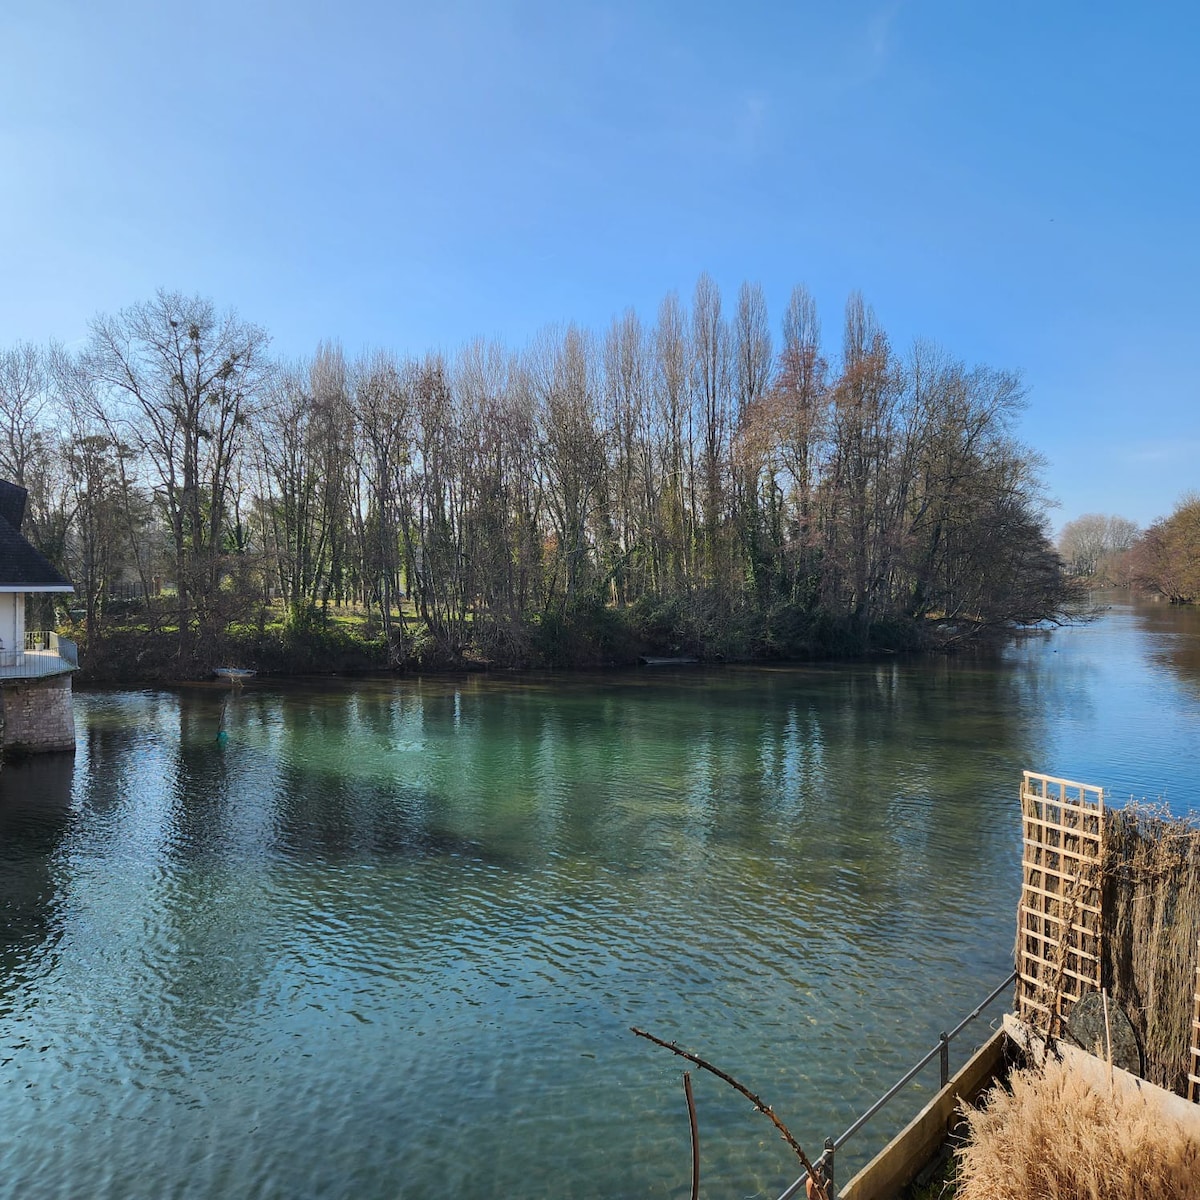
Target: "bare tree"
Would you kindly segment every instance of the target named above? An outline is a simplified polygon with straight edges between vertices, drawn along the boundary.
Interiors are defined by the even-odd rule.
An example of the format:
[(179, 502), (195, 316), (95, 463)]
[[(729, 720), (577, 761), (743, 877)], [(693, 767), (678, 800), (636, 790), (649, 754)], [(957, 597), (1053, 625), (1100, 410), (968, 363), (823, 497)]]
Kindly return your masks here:
[[(909, 477), (897, 599), (907, 591), (907, 601), (897, 605), (909, 618), (935, 616), (971, 627), (1024, 619), (1057, 588), (1059, 571), (1044, 533), (1044, 512), (1036, 456), (1014, 438), (1012, 430), (1026, 400), (1019, 376), (978, 366), (971, 370), (927, 344), (917, 344), (908, 369), (909, 423), (904, 470)], [(1057, 615), (1070, 597), (1062, 590), (1044, 614)]]
[(742, 423), (740, 443), (742, 456), (750, 463), (756, 482), (756, 507), (764, 554), (769, 547), (779, 585), (787, 587), (791, 600), (807, 608), (815, 601), (816, 527), (815, 498), (821, 467), (823, 438), (827, 435), (829, 392), (826, 363), (821, 353), (819, 320), (812, 297), (802, 285), (794, 288), (783, 322), (783, 343), (778, 357), (774, 378), (766, 392), (750, 403)]
[(391, 355), (381, 352), (358, 364), (353, 373), (354, 410), (361, 448), (358, 475), (366, 490), (366, 510), (363, 523), (362, 568), (368, 591), (368, 601), (377, 602), (384, 635), (390, 648), (399, 632), (400, 647), (394, 652), (403, 657), (403, 620), (394, 628), (393, 613), (403, 592), (401, 564), (402, 518), (402, 474), (408, 463), (412, 399), (410, 378)]
[[(263, 333), (202, 300), (169, 294), (97, 321), (79, 363), (25, 346), (0, 354), (0, 471), (29, 487), (37, 538), (65, 553), (81, 580), (90, 622), (99, 630), (105, 593), (117, 572), (135, 564), (148, 597), (164, 554), (176, 579), (181, 653), (261, 596), (260, 626), (275, 588), (293, 624), (323, 619), (331, 605), (355, 603), (380, 623), (396, 660), (429, 649), (444, 661), (471, 654), (517, 662), (552, 648), (554, 631), (600, 639), (622, 623), (700, 647), (726, 637), (743, 651), (822, 644), (830, 629), (860, 646), (888, 623), (919, 631), (938, 621), (975, 629), (1062, 611), (1065, 589), (1045, 531), (1038, 459), (1012, 433), (1023, 390), (1013, 374), (965, 366), (926, 346), (901, 362), (860, 295), (849, 298), (837, 371), (824, 358), (815, 303), (802, 287), (792, 292), (775, 356), (762, 288), (744, 283), (731, 319), (712, 278), (700, 276), (689, 309), (668, 295), (649, 330), (631, 310), (616, 318), (600, 341), (574, 327), (545, 335), (523, 354), (476, 341), (457, 355), (405, 362), (380, 352), (352, 364), (331, 344), (296, 366), (268, 366)], [(1136, 529), (1119, 518), (1096, 518), (1097, 551), (1085, 545), (1091, 517), (1066, 527), (1063, 546), (1077, 571), (1120, 562), (1176, 561), (1175, 526), (1159, 528), (1128, 551)], [(601, 606), (635, 607), (629, 616), (600, 615)]]
[(24, 533), (54, 563), (64, 564), (69, 521), (69, 480), (64, 467), (61, 410), (53, 365), (58, 349), (53, 345), (46, 350), (28, 343), (19, 343), (7, 351), (0, 351), (0, 476), (28, 490)]
[(90, 646), (103, 635), (103, 620), (107, 600), (124, 570), (132, 564), (142, 583), (143, 599), (150, 600), (149, 550), (153, 542), (151, 514), (145, 496), (136, 494), (131, 475), (133, 448), (117, 440), (87, 376), (77, 360), (56, 348), (51, 362), (66, 423), (64, 455), (72, 505), (67, 557), (77, 597), (83, 600)]
[(614, 602), (622, 606), (630, 597), (631, 590), (643, 592), (654, 584), (655, 566), (649, 538), (657, 501), (653, 484), (654, 467), (651, 431), (650, 367), (646, 336), (635, 313), (631, 309), (612, 323), (604, 344), (604, 424), (608, 432), (610, 452), (609, 479), (613, 531), (607, 541), (607, 558)]
[(549, 603), (557, 593), (562, 610), (570, 606), (583, 584), (590, 582), (594, 542), (591, 535), (594, 521), (608, 518), (601, 506), (604, 500), (605, 452), (604, 437), (598, 422), (598, 384), (594, 348), (589, 337), (573, 326), (560, 335), (545, 334), (529, 360), (528, 372), (537, 406), (538, 454), (544, 485), (543, 492), (557, 545), (552, 578), (546, 595)]
[(29, 343), (19, 343), (9, 349), (0, 351), (0, 476), (22, 487), (29, 488), (36, 466), (46, 455), (46, 435), (42, 418), (49, 403), (48, 377), (43, 350)]
[(1142, 586), (1167, 598), (1173, 603), (1200, 603), (1200, 494), (1193, 492), (1182, 497), (1171, 516), (1154, 522), (1139, 539), (1132, 549), (1134, 577)]
[(1104, 576), (1114, 557), (1131, 549), (1137, 539), (1138, 527), (1136, 523), (1120, 516), (1088, 513), (1067, 523), (1059, 534), (1058, 550), (1071, 573), (1078, 576), (1092, 578)]
[(311, 394), (303, 367), (278, 365), (271, 373), (254, 425), (255, 439), (254, 459), (258, 470), (259, 516), (264, 544), (269, 547), (276, 581), (290, 624), (299, 624), (315, 600), (315, 588), (319, 572), (321, 524), (318, 513), (319, 482), (309, 429), (312, 412)]
[(764, 527), (758, 489), (765, 462), (761, 453), (747, 451), (749, 446), (759, 451), (751, 432), (771, 384), (772, 348), (765, 298), (759, 284), (742, 283), (734, 329), (734, 380), (735, 392), (734, 439), (731, 506), (736, 516), (737, 533), (750, 575), (760, 593), (767, 581), (762, 570), (763, 562), (774, 559), (779, 542)]
[(190, 651), (194, 620), (204, 632), (215, 632), (233, 462), (242, 447), (245, 424), (262, 379), (266, 334), (229, 313), (219, 317), (210, 301), (160, 291), (154, 300), (122, 311), (116, 317), (97, 316), (83, 364), (114, 410), (120, 412), (127, 439), (145, 458), (154, 492), (169, 527), (174, 551), (181, 653)]
[(846, 305), (842, 374), (833, 386), (829, 455), (822, 485), (825, 559), (823, 585), (830, 610), (846, 613), (857, 636), (865, 638), (873, 621), (881, 614), (881, 600), (887, 595), (896, 547), (896, 523), (902, 499), (896, 489), (905, 480), (891, 469), (899, 437), (901, 381), (886, 338), (860, 294), (854, 293)]
[(463, 487), (469, 492), (463, 550), (471, 568), (474, 638), (484, 652), (511, 659), (527, 652), (527, 632), (523, 627), (523, 615), (530, 600), (533, 577), (540, 574), (539, 497), (534, 447), (534, 426), (529, 394), (514, 357), (498, 345), (474, 342), (457, 358), (453, 373), (463, 435)]
[(700, 461), (698, 467), (702, 517), (702, 580), (709, 585), (724, 583), (720, 576), (718, 539), (723, 517), (727, 515), (725, 506), (729, 440), (733, 425), (729, 327), (722, 315), (722, 304), (719, 289), (708, 274), (704, 272), (697, 281), (692, 314), (693, 380), (695, 423), (699, 433)]
[(659, 505), (660, 519), (656, 532), (659, 577), (675, 594), (685, 590), (691, 582), (696, 516), (694, 478), (694, 442), (688, 392), (688, 370), (689, 348), (685, 316), (677, 295), (671, 292), (661, 304), (654, 332), (654, 393), (660, 460), (657, 473), (661, 481)]

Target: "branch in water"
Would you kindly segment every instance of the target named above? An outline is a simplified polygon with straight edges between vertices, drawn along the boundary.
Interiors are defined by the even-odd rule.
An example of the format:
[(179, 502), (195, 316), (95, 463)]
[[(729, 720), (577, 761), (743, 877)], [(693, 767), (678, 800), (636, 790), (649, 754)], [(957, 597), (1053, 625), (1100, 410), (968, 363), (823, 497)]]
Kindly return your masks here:
[(691, 1200), (698, 1200), (699, 1196), (700, 1174), (700, 1153), (697, 1118), (691, 1080), (690, 1072), (685, 1071), (683, 1075), (684, 1087), (688, 1109), (691, 1134), (692, 1154), (692, 1179)]
[(630, 1027), (633, 1033), (679, 1056), (721, 1079), (749, 1100), (756, 1109), (764, 1114), (771, 1120), (804, 1167), (815, 1187), (816, 1195), (822, 1200), (829, 1200), (824, 1181), (798, 1142), (787, 1127), (768, 1104), (733, 1077), (700, 1057), (680, 1049), (675, 1042), (668, 1042), (636, 1027)]

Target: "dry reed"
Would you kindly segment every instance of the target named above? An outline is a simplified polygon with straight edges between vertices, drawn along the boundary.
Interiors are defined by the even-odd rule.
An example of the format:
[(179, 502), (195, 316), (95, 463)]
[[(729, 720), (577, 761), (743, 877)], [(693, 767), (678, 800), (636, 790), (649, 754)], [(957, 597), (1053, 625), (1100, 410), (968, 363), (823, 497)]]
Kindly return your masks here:
[(1107, 1089), (1097, 1090), (1060, 1062), (1051, 1058), (1042, 1068), (1013, 1070), (1007, 1088), (997, 1087), (990, 1092), (983, 1108), (965, 1113), (970, 1131), (968, 1144), (959, 1151), (957, 1200), (1194, 1200), (1200, 1193), (1200, 1140), (1137, 1093), (1110, 1095)]
[(1200, 832), (1193, 823), (1172, 817), (1162, 808), (1132, 805), (1124, 809), (1107, 811), (1101, 872), (1103, 896), (1102, 974), (1114, 999), (1128, 1014), (1144, 1051), (1147, 1080), (1186, 1096), (1196, 971), (1197, 938), (1200, 934)]

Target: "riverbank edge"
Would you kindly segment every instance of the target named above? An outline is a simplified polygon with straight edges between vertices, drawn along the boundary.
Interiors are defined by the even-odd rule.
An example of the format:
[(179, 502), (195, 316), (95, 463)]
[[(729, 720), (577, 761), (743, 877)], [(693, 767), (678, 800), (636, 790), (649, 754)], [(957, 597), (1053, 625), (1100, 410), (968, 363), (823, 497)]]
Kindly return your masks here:
[(234, 666), (252, 670), (260, 677), (281, 679), (326, 677), (359, 678), (476, 673), (574, 672), (633, 668), (647, 658), (687, 659), (701, 665), (774, 666), (845, 663), (933, 656), (992, 646), (1023, 630), (1017, 627), (978, 628), (942, 622), (900, 623), (892, 621), (856, 639), (843, 630), (812, 630), (809, 637), (757, 652), (744, 646), (670, 642), (625, 636), (616, 644), (584, 638), (549, 652), (533, 643), (507, 655), (483, 655), (469, 648), (456, 655), (433, 652), (429, 645), (387, 641), (335, 626), (301, 629), (232, 630), (182, 647), (176, 633), (113, 629), (91, 644), (85, 631), (71, 630), (80, 643), (80, 666), (75, 683), (81, 687), (166, 685), (211, 679), (215, 667)]

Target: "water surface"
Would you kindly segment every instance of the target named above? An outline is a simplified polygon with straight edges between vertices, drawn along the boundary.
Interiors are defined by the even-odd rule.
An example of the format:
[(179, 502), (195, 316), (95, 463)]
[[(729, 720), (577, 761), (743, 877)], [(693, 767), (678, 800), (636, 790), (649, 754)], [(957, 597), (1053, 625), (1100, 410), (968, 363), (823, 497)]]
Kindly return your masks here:
[[(690, 1180), (681, 1062), (629, 1034), (634, 1023), (707, 1056), (767, 1098), (814, 1154), (1010, 970), (1020, 850), (1016, 793), (1022, 768), (1042, 769), (1188, 808), (1200, 788), (1200, 614), (1114, 598), (1100, 623), (1020, 640), (1000, 657), (820, 667), (622, 672), (589, 676), (452, 678), (78, 694), (79, 751), (0, 770), (0, 1195), (16, 1197), (686, 1197)], [(707, 1196), (775, 1197), (796, 1167), (767, 1121), (721, 1083), (695, 1078)], [(920, 1103), (933, 1079), (863, 1133), (838, 1166), (842, 1179)]]

